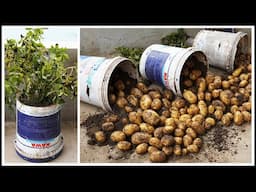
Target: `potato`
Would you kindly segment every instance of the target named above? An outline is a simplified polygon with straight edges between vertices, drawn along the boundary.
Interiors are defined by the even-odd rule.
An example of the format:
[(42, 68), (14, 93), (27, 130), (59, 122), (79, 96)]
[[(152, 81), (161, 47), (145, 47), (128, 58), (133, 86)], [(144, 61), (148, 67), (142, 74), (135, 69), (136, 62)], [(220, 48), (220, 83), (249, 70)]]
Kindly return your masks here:
[(133, 108), (129, 106), (125, 106), (124, 108), (127, 113), (129, 113), (133, 111)]
[(131, 105), (136, 107), (138, 104), (138, 99), (133, 95), (129, 95), (127, 98), (128, 101)]
[(205, 102), (201, 100), (201, 101), (198, 102), (199, 113), (205, 117), (206, 115), (207, 117), (208, 111), (208, 110), (207, 106)]
[(186, 149), (188, 148), (182, 148), (182, 155), (184, 156), (188, 154), (190, 152)]
[(225, 89), (229, 89), (230, 87), (230, 82), (226, 80), (222, 81), (222, 88)]
[(179, 109), (180, 116), (181, 115), (183, 115), (187, 113), (187, 107), (186, 107)]
[(247, 111), (243, 111), (241, 112), (243, 116), (243, 120), (247, 122), (250, 122), (251, 120), (251, 114)]
[(116, 101), (116, 95), (114, 94), (109, 94), (109, 100), (110, 104), (114, 104)]
[(173, 153), (177, 156), (183, 155), (182, 154), (181, 146), (179, 145), (175, 145), (173, 149)]
[(180, 116), (179, 119), (180, 122), (184, 122), (188, 119), (191, 119), (191, 115), (187, 114), (184, 114)]
[(247, 80), (243, 80), (239, 83), (239, 87), (244, 87), (248, 85), (248, 81)]
[(185, 107), (185, 100), (181, 98), (177, 97), (172, 103), (173, 107), (176, 107), (178, 109)]
[(212, 92), (212, 98), (218, 98), (220, 96), (220, 92), (223, 90), (219, 89), (214, 89)]
[(164, 162), (166, 160), (166, 156), (164, 152), (162, 151), (155, 151), (151, 153), (150, 156), (150, 160), (153, 162)]
[(118, 97), (125, 97), (125, 95), (124, 91), (120, 90), (119, 90), (117, 94)]
[(97, 131), (97, 133), (96, 131), (94, 135), (97, 142), (102, 143), (106, 141), (106, 137), (103, 131)]
[(165, 135), (161, 138), (161, 142), (162, 146), (170, 146), (174, 144), (175, 142), (174, 137), (170, 135)]
[(184, 130), (177, 128), (174, 130), (174, 134), (176, 137), (180, 137), (184, 136)]
[(202, 139), (200, 138), (195, 138), (193, 142), (193, 145), (196, 145), (199, 149), (202, 145)]
[(187, 113), (190, 115), (195, 115), (199, 113), (199, 109), (197, 105), (195, 104), (191, 104), (187, 110)]
[(150, 110), (147, 110), (143, 111), (143, 112), (142, 116), (144, 121), (149, 124), (155, 126), (153, 125), (157, 125), (160, 121), (160, 118), (158, 114), (154, 111), (149, 109)]
[(239, 110), (240, 112), (245, 111), (246, 111), (246, 108), (243, 106), (239, 106)]
[(240, 75), (243, 69), (244, 68), (241, 67), (237, 68), (237, 69), (233, 71), (232, 76), (237, 77)]
[(221, 76), (215, 76), (213, 83), (215, 88), (221, 88), (222, 85), (222, 81)]
[(197, 145), (193, 144), (191, 146), (190, 144), (187, 148), (188, 151), (192, 153), (198, 153), (199, 151), (199, 149)]
[(165, 125), (168, 126), (174, 126), (172, 127), (176, 128), (176, 124), (174, 118), (167, 118), (165, 122)]
[(133, 95), (138, 98), (141, 98), (143, 95), (143, 93), (140, 89), (136, 88), (132, 88), (131, 91), (131, 95)]
[(144, 111), (140, 108), (138, 108), (136, 112), (141, 116), (142, 116), (143, 112)]
[(186, 86), (188, 89), (188, 87), (192, 87), (193, 83), (193, 81), (189, 79), (185, 79), (183, 82), (184, 86)]
[(152, 146), (157, 147), (155, 148), (161, 149), (162, 147), (161, 140), (155, 137), (151, 137), (149, 140), (149, 144)]
[(173, 151), (173, 147), (167, 146), (169, 147), (164, 146), (162, 149), (162, 151), (166, 154), (164, 155), (168, 156), (172, 155)]
[(141, 109), (145, 110), (150, 108), (152, 103), (152, 100), (150, 96), (148, 95), (144, 95), (141, 97), (140, 104)]
[(153, 146), (149, 146), (148, 149), (148, 153), (150, 154), (154, 152), (159, 151), (159, 149)]
[(223, 111), (218, 109), (214, 112), (214, 115), (217, 120), (221, 120), (223, 115)]
[(191, 104), (193, 104), (197, 102), (197, 96), (191, 91), (185, 89), (183, 95), (184, 98)]
[(171, 118), (178, 119), (179, 119), (180, 116), (180, 112), (177, 110), (172, 110), (171, 113)]
[(223, 113), (226, 109), (226, 107), (222, 101), (218, 100), (214, 100), (213, 99), (212, 104), (215, 108), (217, 110), (218, 109), (223, 111)]
[(148, 143), (150, 138), (151, 138), (151, 135), (147, 133), (143, 132), (138, 132), (134, 133), (131, 137), (131, 141), (132, 143), (137, 145), (143, 143)]
[(169, 90), (165, 89), (163, 92), (163, 97), (167, 99), (168, 100), (172, 100), (173, 96), (173, 94), (171, 90)]
[(162, 105), (162, 103), (160, 99), (153, 99), (152, 104), (151, 102), (151, 107), (153, 110), (157, 110), (161, 109)]
[(246, 108), (247, 111), (251, 111), (251, 102), (246, 102), (241, 105)]
[(117, 90), (124, 90), (125, 89), (125, 85), (122, 80), (119, 80), (115, 82), (114, 85)]
[(123, 131), (125, 134), (125, 135), (130, 136), (134, 134), (136, 132), (140, 131), (140, 127), (136, 124), (128, 124), (124, 126)]
[(209, 92), (205, 92), (205, 101), (206, 101), (210, 102), (212, 99), (212, 94)]
[(137, 154), (145, 154), (148, 150), (148, 144), (146, 143), (142, 143), (138, 145), (137, 144), (135, 151)]
[(124, 133), (121, 131), (115, 131), (110, 135), (110, 139), (114, 142), (124, 141), (126, 138), (125, 133)]
[(164, 127), (159, 127), (154, 130), (154, 135), (153, 133), (154, 137), (156, 137), (160, 139), (163, 137), (164, 133)]
[(160, 120), (159, 125), (164, 126), (165, 124), (165, 122), (167, 118), (165, 116), (161, 115), (160, 118)]
[(226, 115), (231, 119), (229, 120), (233, 120), (234, 116), (231, 112), (227, 112)]
[(106, 122), (102, 124), (102, 130), (105, 131), (113, 131), (115, 127), (113, 123), (114, 122)]
[(241, 81), (246, 80), (248, 81), (249, 79), (249, 75), (244, 73), (242, 74), (241, 74), (239, 78)]
[(148, 92), (148, 88), (144, 83), (140, 82), (138, 82), (136, 86), (139, 90), (141, 90), (144, 94)]
[(200, 92), (204, 92), (206, 89), (206, 81), (202, 76), (200, 79), (199, 77), (196, 81), (198, 87), (198, 91)]
[(186, 130), (186, 134), (192, 137), (192, 138), (196, 138), (197, 137), (197, 133), (191, 128), (187, 128)]
[(170, 108), (171, 107), (171, 103), (168, 99), (164, 98), (163, 97), (162, 102), (164, 107), (166, 108)]
[(175, 143), (177, 145), (181, 145), (183, 142), (183, 138), (181, 137), (174, 137)]
[(214, 114), (215, 108), (213, 105), (209, 105), (208, 108), (208, 114)]
[(163, 133), (166, 134), (172, 134), (174, 132), (175, 128), (176, 127), (170, 126), (164, 126), (163, 129)]
[(201, 135), (205, 133), (205, 129), (203, 125), (203, 124), (200, 123), (195, 121), (196, 122), (192, 122), (191, 128), (192, 126), (193, 130), (195, 130), (197, 134)]
[(207, 117), (205, 120), (204, 127), (205, 125), (205, 129), (209, 129), (214, 126), (215, 126), (216, 123), (214, 118), (211, 117)]
[(204, 116), (200, 114), (196, 114), (198, 115), (194, 115), (192, 119), (193, 122), (197, 122), (201, 124), (202, 124), (204, 120)]
[(231, 106), (230, 110), (232, 113), (233, 114), (240, 109), (239, 108), (237, 105), (232, 105), (234, 106)]
[(123, 117), (121, 120), (122, 124), (125, 125), (129, 123), (129, 122), (128, 118)]
[(208, 91), (212, 92), (215, 88), (216, 88), (214, 83), (210, 83), (208, 86)]
[(193, 139), (190, 135), (186, 135), (184, 136), (183, 137), (183, 145), (186, 147), (191, 144), (192, 144), (193, 140)]
[(234, 123), (237, 125), (241, 125), (242, 124), (244, 119), (243, 120), (243, 116), (241, 112), (240, 111), (236, 111), (234, 114)]
[(194, 69), (194, 71), (193, 69), (189, 75), (189, 78), (192, 80), (196, 80), (197, 79), (201, 76), (202, 72), (200, 70)]
[(116, 103), (119, 108), (123, 108), (128, 104), (127, 100), (123, 97), (118, 97)]
[(137, 125), (141, 124), (142, 120), (141, 115), (138, 113), (134, 112), (130, 112), (128, 116), (130, 122), (132, 123), (139, 124)]
[(247, 66), (247, 69), (250, 73), (252, 70), (252, 64), (250, 64)]
[(185, 131), (187, 127), (185, 122), (178, 122), (177, 127), (178, 128)]
[(224, 114), (221, 119), (222, 124), (225, 126), (229, 126), (231, 124), (231, 120), (229, 116), (230, 115)]
[(208, 86), (210, 83), (213, 83), (214, 79), (215, 76), (212, 74), (207, 74), (205, 80), (206, 78), (206, 82)]
[(205, 98), (204, 93), (205, 92), (200, 91), (197, 93), (198, 100), (204, 100), (204, 96)]
[(148, 93), (152, 99), (161, 99), (161, 95), (159, 91), (151, 91)]
[(132, 145), (131, 144), (130, 142), (126, 141), (121, 141), (117, 143), (117, 147), (119, 150), (126, 151), (130, 150)]
[(163, 112), (162, 110), (162, 114), (161, 112), (162, 116), (165, 116), (167, 120), (168, 117), (170, 117), (170, 112), (168, 110), (164, 110)]
[(106, 123), (107, 122), (117, 122), (119, 119), (118, 115), (112, 114), (110, 115), (104, 119)]
[(239, 105), (240, 103), (238, 98), (236, 97), (232, 97), (230, 100), (230, 104), (233, 105)]
[(139, 126), (141, 132), (145, 132), (149, 134), (153, 134), (155, 130), (154, 127), (146, 123), (141, 123)]

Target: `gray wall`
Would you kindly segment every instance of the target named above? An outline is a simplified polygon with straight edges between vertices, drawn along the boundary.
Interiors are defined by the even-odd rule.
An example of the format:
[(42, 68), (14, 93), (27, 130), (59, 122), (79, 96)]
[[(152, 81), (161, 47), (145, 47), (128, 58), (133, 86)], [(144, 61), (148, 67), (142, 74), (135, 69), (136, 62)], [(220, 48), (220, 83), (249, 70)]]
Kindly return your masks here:
[[(61, 116), (63, 121), (72, 121), (77, 122), (77, 99), (72, 100), (68, 99), (65, 100), (66, 103), (65, 103), (61, 112)], [(77, 49), (69, 49), (68, 52), (70, 58), (68, 62), (65, 63), (66, 66), (77, 65)], [(10, 111), (6, 105), (5, 106), (5, 120), (8, 121), (15, 121), (16, 116), (15, 111)]]

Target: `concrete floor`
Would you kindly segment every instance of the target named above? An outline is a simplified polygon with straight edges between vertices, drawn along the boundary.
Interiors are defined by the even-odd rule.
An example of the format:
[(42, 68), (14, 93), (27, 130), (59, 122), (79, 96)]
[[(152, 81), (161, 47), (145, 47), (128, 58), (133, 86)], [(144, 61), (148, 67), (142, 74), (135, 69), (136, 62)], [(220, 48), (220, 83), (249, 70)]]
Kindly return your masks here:
[[(73, 163), (71, 164), (77, 163), (77, 125), (70, 121), (65, 121), (67, 122), (63, 122), (61, 126), (62, 132), (64, 139), (64, 147), (62, 152), (58, 158), (49, 162), (43, 164), (50, 164), (48, 165), (55, 164), (65, 164)], [(5, 160), (5, 164), (11, 165), (18, 164), (18, 165), (23, 164), (30, 164), (32, 163), (26, 161), (21, 158), (16, 154), (13, 142), (15, 138), (15, 126), (16, 128), (15, 122), (5, 122)]]

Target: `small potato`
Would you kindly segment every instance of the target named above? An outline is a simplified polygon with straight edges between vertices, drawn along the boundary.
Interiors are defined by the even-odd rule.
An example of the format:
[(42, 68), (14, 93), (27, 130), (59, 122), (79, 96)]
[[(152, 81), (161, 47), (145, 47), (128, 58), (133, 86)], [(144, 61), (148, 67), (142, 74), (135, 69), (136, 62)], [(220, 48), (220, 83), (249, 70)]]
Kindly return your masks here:
[(121, 141), (117, 143), (117, 147), (119, 150), (126, 151), (130, 150), (132, 145), (131, 144), (130, 142), (126, 141)]
[(155, 137), (151, 137), (149, 140), (149, 144), (152, 146), (157, 147), (155, 148), (161, 149), (162, 147), (161, 140)]
[(94, 135), (95, 137), (95, 138), (98, 143), (102, 143), (106, 141), (106, 137), (103, 131), (97, 131), (97, 133), (96, 131)]
[(191, 128), (187, 128), (186, 133), (188, 135), (192, 137), (192, 138), (196, 138), (197, 137), (197, 133)]
[(223, 90), (225, 91), (221, 91), (220, 94), (220, 100), (226, 105), (230, 105), (230, 101), (232, 96), (233, 96), (233, 93), (229, 90)]
[(251, 111), (251, 102), (246, 102), (241, 105), (246, 108), (247, 111)]
[(239, 83), (239, 87), (246, 87), (248, 85), (248, 81), (247, 80), (243, 80)]
[(132, 106), (136, 107), (138, 104), (138, 99), (133, 95), (129, 95), (127, 98), (128, 101)]
[(214, 114), (215, 108), (213, 105), (209, 105), (208, 108), (208, 113), (210, 114)]
[(166, 108), (170, 108), (171, 107), (171, 103), (168, 99), (164, 98), (163, 97), (162, 102), (164, 107)]
[(201, 76), (202, 72), (199, 70), (194, 69), (194, 71), (193, 69), (189, 75), (189, 78), (192, 80), (196, 80), (197, 79)]
[(169, 90), (165, 89), (163, 92), (163, 97), (167, 99), (168, 100), (172, 100), (173, 96), (173, 94), (171, 90)]
[(212, 92), (212, 97), (214, 98), (218, 98), (220, 95), (221, 89), (214, 89)]
[(184, 114), (180, 116), (179, 119), (180, 122), (186, 122), (187, 119), (191, 119), (191, 115), (188, 114)]
[(149, 155), (150, 154), (154, 152), (159, 151), (159, 149), (153, 146), (149, 146), (147, 152), (148, 150)]
[(174, 137), (170, 135), (165, 135), (161, 138), (161, 142), (162, 146), (167, 146), (165, 147), (173, 145), (175, 142)]
[(185, 135), (183, 138), (183, 145), (186, 147), (191, 144), (192, 144), (193, 140), (193, 138), (189, 135)]
[(188, 87), (192, 87), (193, 83), (193, 81), (189, 79), (185, 79), (183, 82), (184, 85), (188, 88)]
[(177, 145), (181, 145), (183, 142), (183, 138), (181, 137), (174, 137), (175, 143)]
[(189, 152), (194, 153), (198, 153), (199, 151), (199, 149), (197, 145), (193, 144), (191, 146), (190, 144), (187, 148)]
[(243, 69), (244, 68), (241, 67), (237, 68), (237, 69), (233, 71), (232, 76), (237, 77), (240, 75)]
[(199, 113), (205, 117), (206, 115), (207, 117), (208, 111), (208, 110), (207, 106), (205, 102), (201, 100), (201, 101), (198, 102)]
[(124, 141), (126, 138), (125, 133), (124, 133), (121, 131), (115, 131), (111, 134), (110, 139), (114, 142)]
[(165, 122), (167, 118), (165, 116), (161, 115), (160, 118), (160, 120), (159, 125), (164, 126), (165, 124)]
[(116, 103), (119, 108), (123, 108), (128, 104), (127, 100), (123, 97), (118, 97)]
[(235, 114), (235, 112), (239, 110), (239, 107), (236, 105), (232, 105), (234, 106), (231, 106), (230, 111), (233, 113), (231, 114)]
[(180, 116), (180, 112), (177, 110), (172, 110), (171, 113), (171, 118), (178, 119), (179, 119)]
[(197, 134), (201, 135), (205, 133), (205, 129), (203, 125), (204, 124), (202, 124), (198, 122), (192, 122), (191, 128), (192, 126), (193, 130), (195, 130)]
[(218, 89), (219, 88), (221, 88), (222, 84), (222, 80), (221, 76), (215, 76), (213, 83), (214, 83), (214, 87)]
[(141, 123), (139, 126), (141, 132), (145, 132), (149, 134), (153, 134), (155, 130), (154, 127), (146, 123)]
[(122, 80), (117, 80), (119, 81), (116, 81), (114, 85), (117, 90), (124, 90), (125, 89), (125, 85)]
[(244, 121), (242, 113), (240, 111), (236, 111), (234, 114), (234, 123), (237, 125), (241, 125), (243, 122)]
[(222, 101), (218, 100), (214, 100), (213, 99), (212, 104), (215, 108), (217, 110), (218, 109), (223, 111), (223, 113), (226, 109), (226, 107)]
[(251, 121), (251, 114), (247, 111), (242, 111), (242, 113), (244, 121), (249, 122)]
[(200, 138), (195, 138), (193, 142), (193, 145), (196, 145), (199, 149), (202, 145), (202, 139)]
[(122, 124), (125, 125), (129, 123), (129, 122), (128, 118), (123, 117), (121, 120)]
[(191, 91), (185, 89), (183, 95), (184, 98), (191, 104), (193, 104), (197, 102), (197, 96)]
[(206, 89), (206, 81), (202, 76), (200, 79), (199, 77), (196, 81), (196, 82), (198, 86), (198, 91), (200, 92), (204, 92)]
[(162, 151), (166, 154), (164, 155), (169, 156), (173, 154), (173, 147), (169, 147), (171, 146), (167, 147), (165, 145), (162, 149)]
[(247, 69), (250, 73), (252, 70), (252, 64), (250, 64), (247, 66)]
[(207, 74), (205, 80), (206, 78), (206, 82), (208, 86), (211, 82), (212, 84), (214, 80), (214, 75), (212, 74)]
[(158, 114), (154, 111), (149, 109), (150, 110), (147, 110), (143, 111), (143, 112), (142, 116), (144, 121), (149, 124), (155, 126), (153, 125), (157, 125), (160, 121), (160, 118)]
[(148, 150), (148, 144), (146, 143), (142, 143), (138, 145), (137, 144), (135, 151), (137, 154), (145, 154)]
[(174, 134), (176, 137), (180, 137), (184, 136), (185, 132), (184, 134), (184, 130), (177, 128), (174, 130)]
[(246, 80), (248, 81), (249, 79), (249, 75), (244, 73), (242, 74), (241, 74), (239, 78), (241, 81)]
[(188, 154), (190, 152), (186, 149), (188, 148), (182, 148), (182, 155), (184, 156)]
[(130, 136), (134, 134), (136, 132), (140, 131), (140, 129), (138, 125), (136, 124), (128, 124), (124, 126), (123, 131), (125, 134), (125, 135)]
[(165, 125), (168, 126), (174, 126), (172, 127), (176, 128), (176, 124), (174, 118), (167, 118), (165, 122)]
[(183, 155), (182, 154), (181, 146), (179, 145), (175, 145), (173, 149), (173, 153), (177, 156)]
[(153, 162), (164, 162), (166, 160), (166, 156), (164, 152), (162, 151), (155, 151), (154, 153), (153, 151), (150, 155), (150, 160)]
[(229, 126), (231, 124), (231, 120), (229, 116), (230, 115), (224, 114), (221, 119), (222, 124), (225, 126)]
[(140, 108), (138, 108), (136, 112), (141, 116), (142, 116), (143, 112), (144, 111)]
[(187, 113), (187, 107), (179, 109), (180, 116), (181, 115), (183, 115)]
[(125, 97), (125, 95), (124, 91), (120, 90), (119, 90), (117, 94), (118, 97)]
[(164, 126), (163, 129), (163, 133), (166, 134), (172, 134), (174, 132), (175, 128), (176, 127), (170, 126)]
[(125, 106), (124, 108), (127, 113), (129, 113), (133, 111), (133, 108), (129, 106)]
[(192, 119), (193, 122), (197, 122), (201, 124), (202, 124), (204, 120), (204, 116), (200, 114), (196, 114), (198, 115), (194, 115)]
[(161, 109), (162, 105), (162, 103), (160, 99), (153, 99), (152, 104), (151, 102), (151, 107), (153, 110), (157, 110)]
[(152, 99), (161, 99), (161, 95), (159, 91), (151, 91), (148, 93)]
[(108, 116), (105, 120), (105, 122), (117, 122), (119, 119), (118, 115), (112, 114)]
[(222, 88), (225, 89), (229, 89), (230, 88), (230, 84), (229, 81), (225, 80), (223, 81), (222, 82)]
[(142, 120), (141, 115), (138, 113), (134, 112), (130, 112), (128, 116), (130, 122), (132, 123), (139, 124), (137, 125), (141, 124)]
[(113, 131), (115, 127), (113, 123), (114, 122), (106, 122), (102, 124), (102, 130), (105, 131)]
[(148, 143), (150, 138), (151, 138), (151, 135), (147, 133), (143, 132), (138, 132), (134, 133), (131, 137), (131, 142), (136, 145), (143, 143)]
[(185, 100), (181, 98), (177, 97), (172, 103), (173, 107), (176, 107), (178, 109), (185, 107)]
[(215, 88), (216, 88), (214, 83), (210, 83), (208, 86), (208, 91), (212, 92)]
[(178, 122), (177, 127), (178, 128), (185, 131), (187, 127), (185, 122)]
[(154, 130), (154, 135), (153, 133), (154, 137), (161, 139), (163, 137), (164, 133), (164, 127), (159, 127)]
[(231, 112), (227, 112), (226, 115), (231, 119), (229, 120), (233, 120), (234, 116)]
[(223, 111), (218, 109), (214, 112), (214, 115), (217, 120), (221, 120), (223, 115)]
[(204, 96), (205, 98), (204, 93), (205, 92), (200, 91), (197, 93), (198, 100), (204, 100)]
[(170, 117), (170, 112), (168, 110), (164, 110), (163, 112), (162, 110), (162, 116), (165, 116), (166, 118)]
[(143, 95), (143, 93), (140, 89), (136, 88), (132, 88), (131, 91), (131, 95), (133, 95), (138, 98), (141, 98)]
[(205, 129), (209, 129), (214, 126), (215, 126), (216, 123), (214, 118), (210, 117), (208, 117), (205, 119), (205, 123), (204, 126), (205, 124)]
[(190, 115), (195, 115), (199, 113), (199, 109), (197, 105), (195, 104), (191, 104), (187, 110), (187, 113)]
[(140, 82), (138, 82), (136, 86), (139, 90), (141, 90), (144, 94), (148, 92), (148, 88), (144, 83)]
[(212, 99), (212, 94), (209, 92), (205, 92), (205, 101), (206, 101), (210, 102)]
[(236, 97), (232, 97), (230, 100), (230, 104), (233, 105), (239, 105), (240, 103), (239, 99)]
[(141, 109), (145, 110), (150, 108), (152, 103), (152, 100), (150, 96), (148, 95), (143, 95), (140, 100), (140, 105)]
[(109, 96), (109, 100), (110, 104), (114, 104), (116, 101), (116, 95), (114, 94), (110, 94)]

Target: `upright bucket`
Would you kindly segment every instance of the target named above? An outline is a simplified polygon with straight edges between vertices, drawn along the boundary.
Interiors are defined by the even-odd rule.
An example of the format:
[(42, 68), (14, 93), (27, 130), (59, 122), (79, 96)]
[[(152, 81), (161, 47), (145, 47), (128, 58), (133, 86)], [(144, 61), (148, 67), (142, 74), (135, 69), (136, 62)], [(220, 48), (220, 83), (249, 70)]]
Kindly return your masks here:
[(110, 106), (108, 95), (110, 81), (111, 77), (116, 71), (120, 70), (127, 73), (131, 78), (136, 79), (137, 75), (136, 69), (134, 65), (131, 61), (126, 58), (122, 57), (117, 57), (108, 59), (104, 57), (81, 56), (80, 58), (81, 62), (80, 67), (80, 97), (81, 101), (95, 105), (107, 111), (112, 111), (111, 104)]
[(58, 157), (62, 150), (64, 146), (63, 137), (61, 133), (60, 118), (60, 111), (63, 105), (53, 105), (45, 107), (38, 107), (30, 106), (23, 104), (17, 100), (16, 103), (16, 131), (15, 148), (18, 155), (24, 159), (31, 162), (46, 162), (54, 159)]
[(248, 37), (246, 33), (240, 32), (235, 33), (215, 31), (201, 30), (202, 31), (198, 32), (194, 40), (193, 45), (195, 47), (201, 50), (206, 54), (209, 64), (215, 67), (217, 67), (227, 71), (227, 72), (231, 72), (235, 69), (234, 65), (236, 57), (237, 56), (241, 53), (247, 53), (248, 49)]
[(202, 72), (204, 77), (206, 75), (208, 67), (207, 59), (204, 53), (193, 47), (187, 48), (181, 48), (173, 47), (162, 45), (155, 44), (150, 46), (144, 51), (140, 60), (140, 64), (139, 69), (142, 76), (147, 79), (158, 84), (162, 85), (168, 89), (172, 90), (175, 95), (182, 96), (183, 91), (184, 89), (183, 85), (181, 81), (182, 79), (181, 74), (182, 70), (185, 66), (186, 62), (192, 59), (199, 61), (196, 64), (198, 69), (199, 67)]

